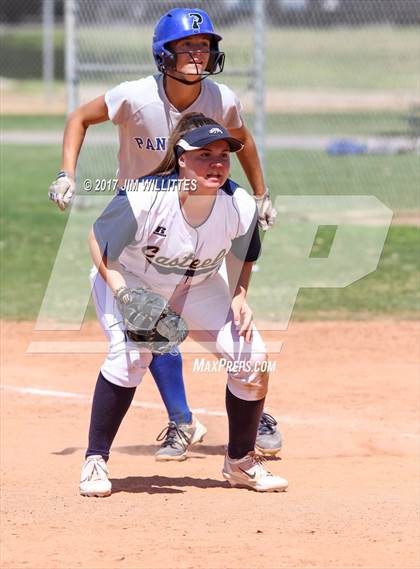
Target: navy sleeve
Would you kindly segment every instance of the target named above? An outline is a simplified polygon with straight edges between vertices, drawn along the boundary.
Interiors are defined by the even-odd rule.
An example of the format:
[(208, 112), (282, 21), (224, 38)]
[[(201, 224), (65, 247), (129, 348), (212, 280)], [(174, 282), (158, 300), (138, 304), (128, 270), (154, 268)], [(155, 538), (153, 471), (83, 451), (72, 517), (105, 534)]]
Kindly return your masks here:
[(239, 259), (249, 262), (253, 262), (257, 260), (261, 251), (261, 243), (258, 229), (257, 218), (256, 214), (247, 232), (243, 235), (232, 240), (232, 253)]
[(138, 226), (137, 221), (132, 210), (131, 205), (125, 192), (121, 192), (113, 198), (104, 211), (96, 221), (92, 227), (102, 253), (111, 261), (118, 259), (124, 248), (134, 241)]

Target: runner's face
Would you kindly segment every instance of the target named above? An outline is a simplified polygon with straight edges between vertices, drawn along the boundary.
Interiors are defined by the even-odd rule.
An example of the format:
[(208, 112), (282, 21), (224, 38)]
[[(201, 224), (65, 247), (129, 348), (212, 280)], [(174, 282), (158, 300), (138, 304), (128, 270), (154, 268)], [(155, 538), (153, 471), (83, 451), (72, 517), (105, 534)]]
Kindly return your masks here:
[(191, 78), (193, 81), (197, 75), (205, 72), (209, 60), (210, 42), (209, 36), (203, 35), (198, 35), (196, 36), (190, 36), (177, 41), (170, 44), (171, 49), (177, 54), (177, 60), (176, 71), (186, 76), (186, 79)]
[(179, 159), (180, 178), (193, 179), (197, 180), (198, 189), (206, 192), (213, 193), (221, 186), (222, 186), (228, 177), (230, 168), (230, 157), (229, 146), (227, 142), (223, 140), (218, 140), (198, 150), (184, 152)]

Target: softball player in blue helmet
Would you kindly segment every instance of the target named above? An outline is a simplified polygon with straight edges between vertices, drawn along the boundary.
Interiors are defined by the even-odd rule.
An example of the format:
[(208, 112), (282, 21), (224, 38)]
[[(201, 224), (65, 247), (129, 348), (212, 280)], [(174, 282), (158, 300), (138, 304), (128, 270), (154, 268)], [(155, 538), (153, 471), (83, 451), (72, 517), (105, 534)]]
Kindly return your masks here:
[[(198, 9), (177, 8), (164, 14), (159, 21), (154, 34), (152, 50), (159, 73), (133, 81), (125, 82), (111, 89), (101, 96), (81, 106), (68, 116), (64, 135), (61, 171), (49, 189), (49, 196), (62, 210), (70, 203), (75, 187), (75, 173), (78, 158), (88, 126), (110, 120), (118, 127), (119, 135), (118, 169), (120, 186), (126, 180), (137, 179), (145, 175), (158, 165), (166, 151), (169, 134), (187, 112), (203, 112), (228, 129), (230, 135), (242, 141), (243, 149), (237, 156), (247, 176), (257, 205), (259, 227), (266, 230), (273, 224), (276, 214), (267, 191), (255, 143), (241, 116), (242, 106), (236, 94), (227, 86), (204, 78), (222, 72), (225, 54), (218, 49), (221, 36), (217, 34), (207, 13)], [(185, 460), (189, 446), (201, 442), (207, 430), (192, 414), (187, 403), (182, 372), (182, 357), (168, 354), (155, 357), (149, 368), (154, 378), (169, 416), (169, 423), (159, 436), (162, 443), (156, 455), (157, 460)], [(263, 412), (257, 439), (257, 448), (265, 453), (274, 454), (281, 449), (281, 437), (273, 418)]]
[[(223, 38), (215, 32), (211, 20), (207, 13), (202, 10), (177, 8), (166, 13), (159, 21), (155, 29), (152, 47), (153, 55), (157, 66), (160, 72), (167, 75), (180, 82), (188, 84), (201, 81), (210, 75), (214, 75), (223, 72), (225, 54), (219, 50), (219, 41)], [(207, 64), (202, 71), (196, 67), (193, 73), (188, 73), (190, 77), (186, 78), (177, 71), (177, 58), (181, 53), (187, 54), (193, 59), (192, 53), (186, 45), (184, 52), (179, 51), (175, 52), (171, 47), (172, 42), (205, 34), (210, 41), (208, 52), (209, 56)]]

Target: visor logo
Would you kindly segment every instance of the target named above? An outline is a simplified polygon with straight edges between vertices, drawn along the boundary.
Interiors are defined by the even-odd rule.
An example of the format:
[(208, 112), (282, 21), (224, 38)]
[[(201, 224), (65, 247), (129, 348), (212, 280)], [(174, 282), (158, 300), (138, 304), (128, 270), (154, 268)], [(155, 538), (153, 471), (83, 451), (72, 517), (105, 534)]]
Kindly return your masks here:
[(212, 128), (209, 130), (209, 134), (223, 134), (223, 132), (220, 128), (214, 127), (216, 128)]
[(192, 29), (195, 30), (200, 30), (200, 26), (203, 22), (203, 18), (201, 14), (195, 13), (189, 13), (188, 16), (193, 19), (192, 25)]

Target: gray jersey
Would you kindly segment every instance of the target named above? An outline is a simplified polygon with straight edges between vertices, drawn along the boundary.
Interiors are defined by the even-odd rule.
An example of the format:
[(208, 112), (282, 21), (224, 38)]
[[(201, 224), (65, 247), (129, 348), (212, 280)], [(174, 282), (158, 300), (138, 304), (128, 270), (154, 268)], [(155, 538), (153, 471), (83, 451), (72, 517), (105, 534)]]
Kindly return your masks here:
[(190, 107), (180, 112), (171, 104), (166, 95), (163, 85), (163, 76), (159, 74), (134, 81), (125, 82), (105, 93), (105, 101), (108, 108), (108, 114), (113, 123), (119, 127), (119, 180), (134, 179), (146, 175), (157, 166), (165, 154), (168, 136), (183, 115), (190, 112), (201, 112), (210, 117), (229, 129), (234, 129), (243, 126), (240, 115), (242, 108), (238, 97), (226, 86), (207, 79), (202, 82), (200, 94)]

